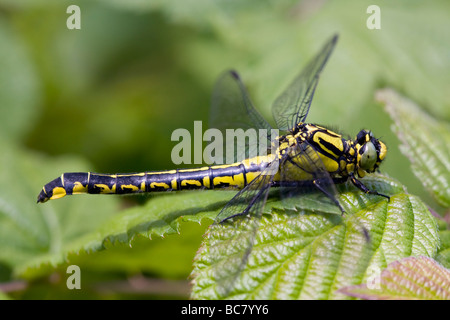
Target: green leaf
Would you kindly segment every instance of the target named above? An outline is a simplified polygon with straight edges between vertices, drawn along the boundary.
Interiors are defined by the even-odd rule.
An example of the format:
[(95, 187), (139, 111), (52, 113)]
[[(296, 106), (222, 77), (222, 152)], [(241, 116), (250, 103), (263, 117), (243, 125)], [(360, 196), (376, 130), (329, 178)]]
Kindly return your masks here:
[(381, 274), (373, 278), (370, 284), (364, 284), (342, 288), (340, 292), (344, 293), (351, 296), (364, 299), (375, 299), (379, 300), (392, 299), (405, 299), (450, 300), (450, 271), (444, 268), (431, 258), (421, 256), (419, 257), (409, 257), (390, 263), (386, 269), (381, 272)]
[(136, 236), (130, 245), (126, 244), (120, 245), (116, 244), (107, 246), (107, 250), (103, 250), (95, 253), (70, 255), (68, 258), (71, 264), (79, 265), (83, 271), (92, 270), (98, 273), (112, 273), (116, 274), (120, 273), (124, 273), (128, 275), (139, 274), (150, 274), (154, 277), (160, 277), (166, 279), (186, 280), (192, 269), (192, 260), (201, 242), (205, 230), (208, 224), (201, 224), (196, 223), (184, 222), (180, 223), (179, 234), (167, 235), (163, 237), (153, 236), (151, 240), (145, 237), (140, 236)]
[[(340, 192), (339, 199), (348, 213), (341, 218), (339, 209), (320, 198), (314, 193), (297, 198), (288, 199), (287, 203), (272, 198), (266, 206), (247, 265), (238, 276), (229, 294), (223, 295), (217, 283), (218, 277), (234, 277), (226, 270), (236, 270), (232, 265), (236, 257), (228, 253), (233, 252), (239, 256), (245, 248), (239, 243), (232, 243), (226, 240), (236, 231), (233, 225), (219, 225), (209, 230), (210, 234), (205, 240), (195, 260), (193, 274), (193, 288), (192, 299), (217, 299), (226, 298), (249, 299), (340, 299), (346, 297), (337, 290), (350, 285), (362, 284), (371, 274), (371, 270), (375, 268), (382, 269), (392, 262), (405, 257), (422, 255), (432, 257), (436, 254), (438, 244), (437, 225), (430, 212), (418, 197), (404, 193), (403, 187), (392, 179), (377, 175), (362, 180), (368, 187), (392, 196), (389, 203), (385, 198), (363, 194), (348, 183), (339, 188)], [(223, 251), (223, 257), (216, 261), (211, 255), (211, 248), (208, 244), (214, 242), (215, 250)]]
[[(59, 262), (70, 253), (94, 252), (99, 251), (119, 243), (128, 243), (131, 247), (136, 236), (143, 236), (151, 240), (154, 236), (163, 237), (180, 232), (180, 222), (187, 221), (200, 223), (204, 219), (213, 220), (220, 210), (232, 197), (235, 192), (223, 191), (193, 191), (180, 193), (163, 194), (156, 196), (144, 205), (124, 210), (108, 219), (104, 219), (102, 223), (94, 229), (79, 234), (63, 247), (63, 251), (58, 254), (55, 261), (51, 256), (45, 256), (31, 264), (25, 266), (29, 269), (23, 270), (23, 276), (32, 277), (46, 271), (41, 264), (50, 261), (53, 265)], [(101, 200), (112, 201), (115, 196), (95, 196), (105, 199), (91, 199), (96, 202)], [(83, 201), (82, 196), (72, 196), (69, 200), (73, 200), (72, 205), (77, 201)], [(50, 201), (50, 203), (68, 201), (69, 196), (60, 200)]]
[(63, 261), (71, 244), (85, 234), (93, 231), (116, 212), (118, 202), (112, 198), (106, 198), (95, 200), (86, 198), (68, 199), (64, 201), (53, 201), (40, 206), (36, 202), (37, 196), (43, 185), (58, 174), (70, 170), (84, 170), (89, 166), (79, 159), (67, 157), (51, 160), (38, 154), (15, 147), (3, 139), (0, 139), (0, 147), (2, 151), (0, 155), (0, 263), (9, 267), (16, 276), (22, 273), (26, 268), (44, 263), (51, 265), (59, 263)]
[(95, 239), (92, 243), (99, 242), (92, 247), (100, 246), (105, 242), (116, 243), (114, 242), (130, 243), (136, 235), (142, 235), (149, 238), (153, 236), (164, 237), (168, 235), (178, 233), (181, 221), (188, 221), (200, 223), (204, 218), (213, 219), (224, 205), (230, 200), (235, 192), (215, 192), (214, 191), (197, 191), (167, 194), (158, 195), (149, 201), (144, 205), (125, 210), (106, 223), (94, 233), (89, 236)]
[(401, 142), (400, 149), (409, 159), (414, 173), (423, 184), (428, 191), (432, 194), (438, 203), (447, 208), (450, 208), (450, 124), (446, 122), (436, 120), (424, 112), (414, 103), (390, 89), (385, 89), (377, 92), (377, 99), (385, 103), (387, 111), (395, 123), (393, 130), (397, 135)]
[(450, 230), (443, 230), (439, 232), (440, 244), (438, 252), (435, 258), (435, 259), (445, 267), (450, 269)]

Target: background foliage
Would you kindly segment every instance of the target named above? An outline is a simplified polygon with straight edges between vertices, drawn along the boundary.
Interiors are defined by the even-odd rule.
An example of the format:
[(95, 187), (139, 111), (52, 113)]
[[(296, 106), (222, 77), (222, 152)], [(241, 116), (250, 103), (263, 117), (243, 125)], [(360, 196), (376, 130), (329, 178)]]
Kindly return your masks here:
[[(418, 1), (378, 1), (381, 11), (381, 30), (368, 30), (366, 25), (368, 1), (211, 1), (203, 0), (139, 1), (77, 1), (82, 13), (82, 30), (66, 29), (67, 7), (73, 2), (57, 0), (0, 0), (0, 284), (0, 288), (13, 298), (187, 298), (189, 291), (187, 278), (192, 269), (192, 262), (208, 223), (198, 224), (202, 216), (213, 217), (233, 194), (228, 192), (188, 194), (171, 199), (175, 195), (125, 197), (79, 196), (40, 205), (34, 203), (41, 186), (65, 171), (129, 172), (173, 168), (170, 156), (174, 142), (170, 141), (171, 132), (177, 128), (193, 129), (193, 120), (207, 121), (211, 89), (217, 76), (227, 67), (238, 70), (252, 95), (255, 104), (269, 120), (271, 102), (333, 33), (340, 33), (339, 43), (321, 78), (308, 121), (336, 127), (353, 137), (361, 128), (369, 128), (389, 146), (389, 155), (381, 170), (398, 180), (442, 215), (445, 211), (424, 188), (418, 177), (413, 174), (408, 158), (400, 152), (398, 139), (390, 129), (393, 122), (373, 96), (377, 88), (389, 86), (416, 102), (426, 113), (443, 122), (450, 121), (450, 73), (450, 53), (449, 3), (443, 0), (426, 3)], [(83, 271), (82, 291), (70, 291), (65, 287), (66, 267), (76, 263)], [(188, 205), (193, 197), (208, 209), (193, 220), (185, 216), (196, 215), (196, 204)], [(151, 225), (158, 215), (173, 217), (163, 225)], [(152, 211), (141, 210), (141, 205), (150, 199), (155, 202)], [(153, 234), (144, 234), (150, 225)]]

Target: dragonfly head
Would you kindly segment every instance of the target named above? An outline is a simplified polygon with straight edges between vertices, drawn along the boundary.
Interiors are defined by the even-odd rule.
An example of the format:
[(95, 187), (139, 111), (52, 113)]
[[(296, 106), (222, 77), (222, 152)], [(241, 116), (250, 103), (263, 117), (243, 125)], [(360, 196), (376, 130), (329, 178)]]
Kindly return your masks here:
[(355, 145), (357, 153), (356, 164), (356, 169), (358, 176), (363, 177), (367, 171), (367, 173), (372, 173), (378, 168), (385, 157), (387, 152), (387, 148), (385, 144), (374, 137), (371, 131), (361, 130), (358, 134), (356, 138), (356, 143)]

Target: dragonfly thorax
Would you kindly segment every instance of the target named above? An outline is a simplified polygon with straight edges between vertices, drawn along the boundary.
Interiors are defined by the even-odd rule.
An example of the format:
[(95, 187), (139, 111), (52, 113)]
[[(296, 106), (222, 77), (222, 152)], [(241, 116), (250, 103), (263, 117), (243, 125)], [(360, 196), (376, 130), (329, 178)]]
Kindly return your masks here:
[[(282, 161), (286, 171), (290, 179), (308, 179), (308, 172), (312, 173), (319, 168), (328, 172), (332, 178), (345, 178), (352, 174), (356, 174), (360, 177), (364, 177), (366, 173), (372, 173), (378, 168), (385, 156), (387, 151), (386, 145), (374, 137), (370, 131), (363, 130), (359, 132), (355, 140), (349, 140), (345, 139), (340, 135), (324, 127), (318, 125), (307, 123), (299, 123), (291, 132), (283, 136), (277, 137), (277, 141), (279, 145), (277, 152), (278, 158)], [(298, 171), (303, 171), (300, 178)], [(317, 164), (319, 159), (320, 165)]]
[(284, 166), (287, 167), (291, 174), (296, 175), (296, 166), (301, 171), (314, 174), (315, 170), (324, 170), (328, 172), (332, 178), (348, 176), (347, 171), (347, 167), (349, 163), (354, 163), (356, 158), (356, 154), (355, 150), (350, 143), (349, 143), (338, 134), (321, 126), (308, 123), (300, 123), (288, 134), (278, 138), (279, 146), (278, 152)]

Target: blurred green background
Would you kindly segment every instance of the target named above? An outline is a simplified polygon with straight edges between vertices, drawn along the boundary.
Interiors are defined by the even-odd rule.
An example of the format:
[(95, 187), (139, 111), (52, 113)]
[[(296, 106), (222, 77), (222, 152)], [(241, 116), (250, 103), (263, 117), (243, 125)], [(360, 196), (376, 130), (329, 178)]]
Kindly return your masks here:
[[(78, 196), (39, 206), (34, 203), (40, 187), (63, 172), (92, 171), (109, 173), (172, 169), (171, 151), (176, 143), (171, 141), (171, 133), (179, 127), (192, 131), (195, 119), (207, 122), (212, 88), (219, 73), (230, 68), (238, 70), (251, 94), (254, 103), (266, 118), (271, 120), (271, 103), (323, 44), (336, 32), (340, 35), (338, 45), (322, 75), (307, 121), (332, 127), (352, 137), (361, 129), (369, 128), (389, 146), (388, 157), (381, 170), (406, 185), (410, 193), (421, 195), (427, 203), (434, 204), (409, 168), (409, 161), (398, 151), (398, 140), (390, 129), (392, 121), (373, 97), (377, 88), (390, 86), (416, 102), (435, 118), (450, 121), (450, 3), (446, 1), (373, 1), (207, 0), (113, 0), (68, 1), (58, 0), (0, 0), (0, 287), (9, 298), (187, 298), (189, 290), (188, 277), (193, 259), (207, 225), (183, 223), (180, 234), (162, 239), (139, 238), (129, 245), (108, 246), (108, 250), (92, 253), (71, 254), (63, 264), (44, 258), (60, 251), (80, 235), (93, 230), (125, 207), (140, 205), (152, 196), (122, 197)], [(66, 267), (71, 264), (79, 265), (83, 273), (82, 290), (68, 290), (65, 285)], [(69, 30), (66, 26), (67, 6), (77, 4), (81, 10), (81, 30)], [(381, 30), (367, 29), (368, 5), (377, 4), (381, 10)], [(38, 266), (29, 270), (30, 261), (36, 261)]]

